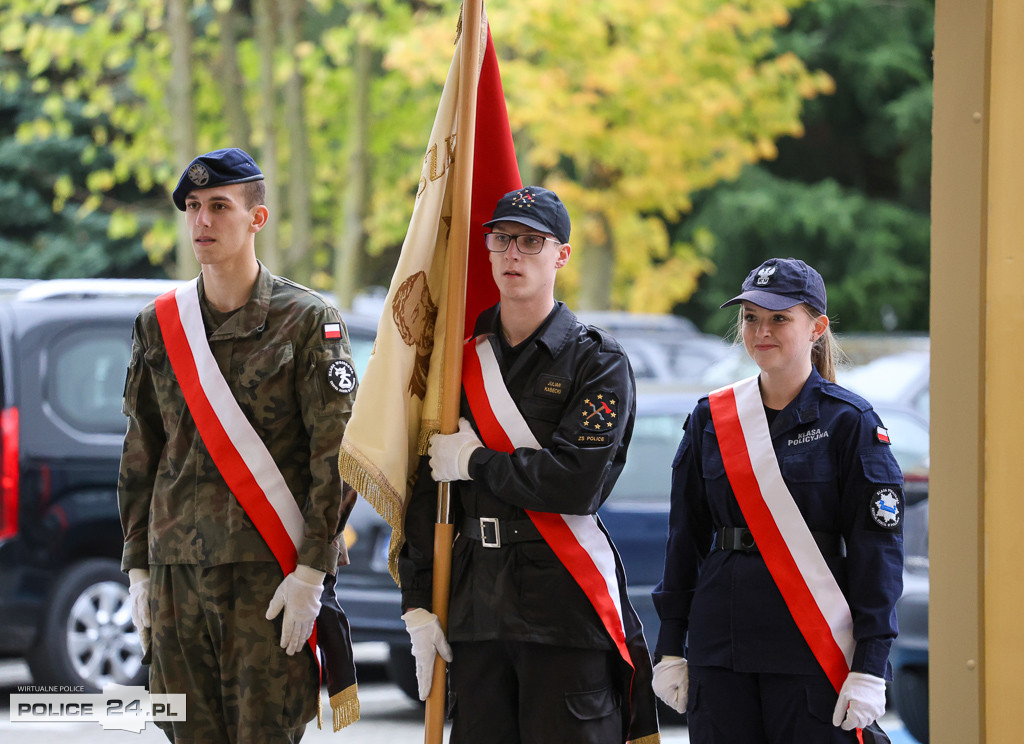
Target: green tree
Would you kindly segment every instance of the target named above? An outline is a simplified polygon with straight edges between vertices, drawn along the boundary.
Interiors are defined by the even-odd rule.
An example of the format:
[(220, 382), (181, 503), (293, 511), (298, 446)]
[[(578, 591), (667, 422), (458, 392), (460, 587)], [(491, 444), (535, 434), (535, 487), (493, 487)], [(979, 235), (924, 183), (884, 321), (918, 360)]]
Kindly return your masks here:
[(153, 266), (143, 246), (141, 232), (154, 225), (153, 210), (145, 195), (132, 183), (116, 184), (95, 197), (92, 190), (96, 173), (112, 168), (113, 159), (108, 149), (97, 146), (94, 137), (98, 118), (81, 103), (62, 104), (61, 126), (30, 125), (46, 120), (46, 108), (56, 105), (43, 86), (34, 84), (26, 69), (26, 61), (14, 54), (0, 55), (0, 276), (34, 278), (120, 275), (128, 277), (162, 275), (165, 267)]
[[(546, 184), (561, 195), (574, 218), (574, 241), (582, 250), (562, 274), (562, 290), (584, 308), (620, 306), (634, 310), (666, 310), (692, 293), (698, 277), (712, 266), (694, 241), (674, 240), (666, 227), (691, 208), (690, 195), (723, 179), (735, 178), (744, 165), (775, 156), (775, 138), (801, 134), (800, 111), (804, 100), (833, 89), (829, 76), (809, 71), (794, 53), (775, 50), (774, 34), (801, 0), (751, 0), (712, 4), (701, 0), (607, 0), (585, 3), (552, 3), (547, 0), (494, 1), (487, 4), (524, 180)], [(448, 18), (431, 24), (426, 18), (418, 24), (415, 37), (390, 50), (388, 63), (410, 75), (416, 70), (431, 70), (435, 81), (444, 74), (432, 61), (446, 58), (438, 47), (450, 38)]]
[(861, 0), (820, 0), (797, 11), (790, 26), (779, 35), (779, 48), (792, 50), (813, 67), (826, 71), (836, 80), (836, 94), (809, 102), (804, 117), (806, 135), (799, 139), (784, 138), (779, 144), (779, 156), (774, 162), (746, 168), (738, 179), (696, 194), (694, 211), (676, 227), (680, 241), (701, 236), (716, 270), (701, 278), (700, 289), (688, 303), (677, 308), (707, 330), (722, 333), (733, 323), (734, 315), (717, 310), (719, 304), (734, 295), (744, 275), (766, 258), (779, 255), (803, 258), (820, 269), (829, 288), (830, 310), (840, 331), (906, 330), (919, 332), (928, 328), (929, 276), (929, 209), (934, 0), (907, 0), (897, 3), (872, 3)]

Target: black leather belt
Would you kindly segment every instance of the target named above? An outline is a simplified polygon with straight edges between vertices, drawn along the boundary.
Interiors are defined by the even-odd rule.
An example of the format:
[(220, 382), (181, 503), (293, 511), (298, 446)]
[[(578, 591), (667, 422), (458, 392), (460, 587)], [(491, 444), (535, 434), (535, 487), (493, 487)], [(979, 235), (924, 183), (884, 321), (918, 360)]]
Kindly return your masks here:
[[(749, 529), (744, 527), (723, 527), (716, 532), (713, 549), (748, 552), (759, 552), (753, 536)], [(811, 531), (811, 533), (823, 556), (830, 557), (846, 557), (845, 541), (841, 535), (832, 533)]]
[(507, 544), (530, 541), (535, 541), (543, 539), (533, 523), (529, 520), (512, 521), (486, 517), (475, 518), (467, 517), (462, 521), (461, 534), (468, 538), (479, 541), (487, 548), (499, 548)]

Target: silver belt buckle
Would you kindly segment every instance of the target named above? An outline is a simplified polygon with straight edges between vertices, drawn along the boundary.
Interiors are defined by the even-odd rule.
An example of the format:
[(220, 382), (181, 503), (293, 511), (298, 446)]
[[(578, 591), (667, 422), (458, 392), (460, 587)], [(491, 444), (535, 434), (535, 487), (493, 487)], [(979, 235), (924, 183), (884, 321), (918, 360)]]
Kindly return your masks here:
[[(488, 548), (501, 548), (501, 541), (499, 527), (499, 520), (496, 518), (479, 518), (480, 525), (481, 541), (483, 547)], [(493, 531), (493, 538), (489, 536), (488, 527)]]

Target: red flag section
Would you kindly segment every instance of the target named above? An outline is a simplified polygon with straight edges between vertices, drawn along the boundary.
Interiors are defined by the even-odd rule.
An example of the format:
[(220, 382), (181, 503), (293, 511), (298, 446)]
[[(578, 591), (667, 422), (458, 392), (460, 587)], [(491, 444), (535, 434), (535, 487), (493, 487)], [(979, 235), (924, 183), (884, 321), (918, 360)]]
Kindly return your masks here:
[(498, 301), (498, 290), (491, 277), (491, 271), (483, 236), (485, 229), (482, 224), (490, 219), (497, 201), (506, 193), (522, 186), (510, 128), (497, 58), (488, 26), (485, 53), (480, 74), (477, 98), (472, 197), (466, 296), (465, 331), (464, 338), (471, 337), (478, 314)]

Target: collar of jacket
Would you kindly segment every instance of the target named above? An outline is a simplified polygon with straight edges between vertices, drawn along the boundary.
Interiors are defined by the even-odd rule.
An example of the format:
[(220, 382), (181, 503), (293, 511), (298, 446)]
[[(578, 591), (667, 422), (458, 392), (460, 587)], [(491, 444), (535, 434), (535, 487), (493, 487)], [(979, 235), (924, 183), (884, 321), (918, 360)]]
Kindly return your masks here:
[[(569, 341), (579, 323), (576, 317), (563, 302), (556, 301), (554, 312), (543, 322), (539, 334), (533, 339), (536, 343), (546, 348), (552, 357), (556, 357)], [(480, 313), (474, 328), (474, 337), (484, 333), (500, 334), (500, 302)]]
[(798, 425), (803, 425), (818, 419), (820, 415), (819, 405), (820, 401), (820, 396), (819, 392), (826, 382), (812, 365), (810, 375), (794, 400), (789, 403), (777, 417), (771, 427), (771, 433), (773, 437), (778, 435)]
[[(222, 340), (232, 338), (243, 338), (259, 334), (265, 328), (275, 277), (262, 263), (258, 261), (260, 269), (258, 277), (247, 302), (224, 323), (211, 334), (210, 339)], [(198, 286), (200, 299), (204, 306), (206, 305), (205, 292), (202, 274), (200, 274)]]

